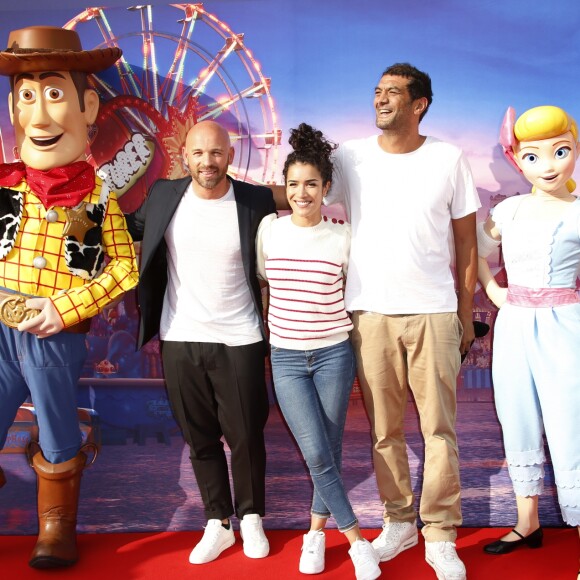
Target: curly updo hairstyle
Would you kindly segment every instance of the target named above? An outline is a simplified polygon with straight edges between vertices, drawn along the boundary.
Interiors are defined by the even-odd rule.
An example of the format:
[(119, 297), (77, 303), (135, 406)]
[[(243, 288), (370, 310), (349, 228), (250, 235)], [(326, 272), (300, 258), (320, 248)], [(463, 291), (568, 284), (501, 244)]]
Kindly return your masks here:
[(317, 130), (305, 123), (301, 123), (297, 129), (291, 129), (289, 143), (293, 147), (293, 152), (289, 154), (285, 162), (283, 170), (284, 180), (286, 180), (289, 167), (297, 163), (309, 164), (317, 168), (321, 175), (322, 179), (323, 185), (332, 181), (332, 167), (331, 154), (338, 146), (325, 138), (321, 131)]

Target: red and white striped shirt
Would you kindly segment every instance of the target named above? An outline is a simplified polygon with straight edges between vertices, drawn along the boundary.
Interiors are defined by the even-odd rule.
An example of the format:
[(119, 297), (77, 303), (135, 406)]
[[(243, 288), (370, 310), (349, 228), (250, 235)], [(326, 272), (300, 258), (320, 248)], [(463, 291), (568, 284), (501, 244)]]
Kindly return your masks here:
[(352, 324), (345, 308), (343, 291), (350, 246), (350, 224), (325, 218), (314, 227), (302, 227), (294, 225), (289, 215), (278, 219), (273, 214), (263, 219), (256, 238), (258, 274), (269, 283), (269, 303), (268, 322), (271, 344), (277, 347), (298, 350), (312, 350), (337, 344), (347, 339)]

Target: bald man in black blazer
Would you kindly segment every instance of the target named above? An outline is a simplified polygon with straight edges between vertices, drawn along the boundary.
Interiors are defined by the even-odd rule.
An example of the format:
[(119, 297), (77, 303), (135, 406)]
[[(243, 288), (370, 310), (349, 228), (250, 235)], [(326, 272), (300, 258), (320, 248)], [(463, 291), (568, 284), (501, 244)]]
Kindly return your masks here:
[[(172, 410), (190, 448), (191, 460), (208, 521), (203, 538), (190, 554), (190, 562), (196, 564), (209, 563), (236, 540), (229, 519), (234, 512), (239, 518), (247, 557), (260, 558), (268, 555), (269, 545), (262, 528), (261, 518), (265, 512), (265, 468), (266, 456), (263, 433), (269, 410), (264, 374), (266, 348), (260, 287), (256, 275), (255, 235), (262, 218), (276, 211), (270, 188), (247, 184), (227, 177), (227, 169), (234, 155), (226, 129), (212, 121), (204, 121), (194, 126), (187, 135), (183, 156), (191, 175), (182, 179), (156, 181), (141, 208), (126, 217), (129, 230), (135, 241), (142, 241), (138, 301), (141, 315), (138, 343), (139, 348), (159, 332), (165, 378)], [(232, 501), (226, 457), (221, 440), (222, 434), (230, 448), (235, 502)]]

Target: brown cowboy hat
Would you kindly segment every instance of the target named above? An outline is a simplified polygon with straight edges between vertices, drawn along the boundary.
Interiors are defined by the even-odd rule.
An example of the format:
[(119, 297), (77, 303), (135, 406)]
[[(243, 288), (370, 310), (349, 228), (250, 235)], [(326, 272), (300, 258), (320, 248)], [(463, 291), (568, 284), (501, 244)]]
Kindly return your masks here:
[(115, 63), (123, 52), (117, 47), (88, 50), (82, 50), (80, 38), (76, 31), (50, 26), (32, 26), (10, 32), (7, 49), (0, 52), (0, 74), (12, 76), (18, 73), (50, 71), (77, 71), (89, 73), (94, 73), (105, 69)]

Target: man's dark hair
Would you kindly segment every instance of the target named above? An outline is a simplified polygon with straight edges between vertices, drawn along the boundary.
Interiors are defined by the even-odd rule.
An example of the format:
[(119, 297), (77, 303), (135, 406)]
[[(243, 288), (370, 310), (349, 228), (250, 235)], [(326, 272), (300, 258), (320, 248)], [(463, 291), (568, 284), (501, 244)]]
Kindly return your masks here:
[(395, 63), (386, 69), (382, 74), (382, 76), (388, 75), (393, 76), (398, 76), (406, 78), (410, 80), (408, 87), (409, 93), (412, 99), (426, 98), (428, 103), (427, 106), (420, 116), (420, 121), (425, 116), (433, 99), (431, 80), (428, 74), (421, 71), (408, 63)]

